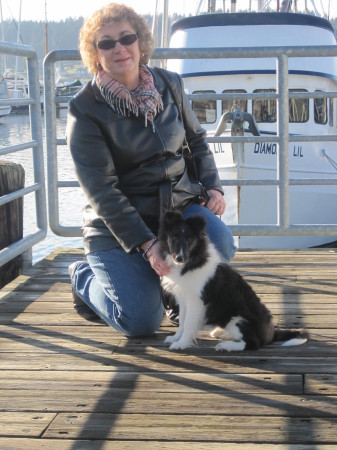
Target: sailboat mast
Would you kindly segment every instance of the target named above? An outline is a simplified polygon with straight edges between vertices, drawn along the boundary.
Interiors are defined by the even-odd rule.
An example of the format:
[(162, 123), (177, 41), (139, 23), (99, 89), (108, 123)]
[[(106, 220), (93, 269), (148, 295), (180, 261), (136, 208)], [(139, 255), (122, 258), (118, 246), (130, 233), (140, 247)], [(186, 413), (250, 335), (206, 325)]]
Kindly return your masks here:
[(48, 53), (48, 30), (47, 13), (47, 1), (45, 0), (45, 22), (44, 26), (45, 44), (45, 55), (49, 54)]
[[(3, 19), (2, 6), (2, 0), (0, 0), (0, 11), (1, 29), (1, 40), (3, 41), (5, 40), (4, 29)], [(7, 69), (6, 64), (6, 56), (3, 52), (2, 57), (2, 69), (1, 76), (6, 70)]]
[[(23, 0), (20, 0), (19, 15), (19, 19), (17, 33), (17, 42), (19, 45), (20, 41), (20, 37), (21, 19), (22, 1)], [(18, 56), (16, 56), (16, 63), (15, 76), (14, 89), (17, 90), (17, 84), (18, 66)]]
[(216, 9), (216, 0), (208, 0), (208, 13), (214, 13)]

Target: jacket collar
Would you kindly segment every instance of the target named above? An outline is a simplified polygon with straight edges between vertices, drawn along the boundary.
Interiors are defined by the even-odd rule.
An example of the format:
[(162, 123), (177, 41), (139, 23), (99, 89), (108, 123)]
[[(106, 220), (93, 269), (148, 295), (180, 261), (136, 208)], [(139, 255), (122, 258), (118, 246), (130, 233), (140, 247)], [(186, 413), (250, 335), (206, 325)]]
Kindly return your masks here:
[(150, 71), (152, 75), (154, 80), (154, 84), (159, 94), (162, 95), (166, 87), (164, 81), (152, 67), (147, 66), (147, 67)]
[(93, 77), (91, 84), (92, 88), (95, 98), (98, 102), (101, 102), (106, 103), (106, 102), (99, 89), (96, 83), (95, 82), (95, 77)]

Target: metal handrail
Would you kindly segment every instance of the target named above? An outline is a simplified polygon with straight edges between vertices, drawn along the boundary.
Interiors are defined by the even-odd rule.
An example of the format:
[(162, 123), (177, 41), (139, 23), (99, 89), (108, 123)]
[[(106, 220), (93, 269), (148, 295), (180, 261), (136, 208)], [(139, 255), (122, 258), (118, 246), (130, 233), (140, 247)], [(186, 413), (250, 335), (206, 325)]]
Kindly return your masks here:
[(47, 234), (47, 214), (45, 184), (43, 153), (43, 144), (40, 97), (39, 70), (37, 54), (33, 47), (24, 45), (7, 42), (0, 42), (0, 54), (14, 55), (26, 58), (28, 80), (29, 98), (19, 100), (1, 100), (0, 104), (11, 105), (29, 105), (29, 109), (32, 140), (18, 145), (14, 145), (6, 147), (0, 149), (0, 155), (4, 155), (21, 151), (30, 148), (33, 150), (33, 160), (34, 180), (33, 184), (17, 191), (0, 197), (0, 205), (2, 205), (33, 192), (35, 193), (36, 215), (36, 231), (31, 233), (0, 251), (0, 266), (5, 264), (17, 256), (21, 255), (22, 265), (23, 269), (32, 264), (32, 246), (43, 240)]
[[(275, 185), (278, 191), (277, 200), (278, 221), (276, 225), (243, 225), (239, 226), (229, 225), (234, 235), (242, 235), (337, 235), (337, 224), (315, 225), (291, 225), (289, 219), (289, 186), (309, 184), (337, 185), (337, 179), (289, 179), (289, 157), (288, 148), (289, 142), (327, 141), (337, 141), (337, 135), (315, 136), (289, 135), (289, 98), (329, 98), (336, 97), (337, 93), (331, 92), (314, 92), (298, 93), (288, 92), (288, 59), (295, 57), (325, 57), (330, 56), (337, 57), (337, 46), (295, 46), (297, 47), (207, 48), (183, 49), (161, 48), (155, 50), (152, 56), (154, 60), (183, 59), (240, 58), (276, 58), (277, 93), (227, 94), (194, 94), (189, 96), (190, 99), (207, 99), (216, 100), (228, 98), (243, 99), (266, 98), (278, 99), (278, 133), (273, 136), (261, 136), (207, 137), (208, 143), (267, 142), (274, 142), (279, 144), (278, 159), (278, 175), (277, 180), (222, 180), (222, 185)], [(44, 63), (45, 91), (45, 109), (49, 206), (49, 220), (50, 226), (54, 233), (61, 236), (81, 236), (81, 228), (62, 226), (59, 222), (58, 188), (80, 186), (75, 180), (59, 181), (57, 177), (57, 146), (66, 144), (64, 139), (57, 139), (56, 133), (55, 82), (54, 67), (57, 61), (80, 61), (80, 52), (73, 50), (58, 50), (47, 54)]]

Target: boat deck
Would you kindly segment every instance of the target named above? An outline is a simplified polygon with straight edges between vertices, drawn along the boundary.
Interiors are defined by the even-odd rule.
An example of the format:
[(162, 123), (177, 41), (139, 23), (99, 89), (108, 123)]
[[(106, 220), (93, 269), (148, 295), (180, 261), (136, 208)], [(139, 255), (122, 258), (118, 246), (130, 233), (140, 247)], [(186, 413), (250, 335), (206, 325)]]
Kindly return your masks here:
[(239, 251), (233, 263), (252, 285), (274, 314), (275, 322), (281, 325), (308, 328), (312, 339), (303, 346), (289, 348), (273, 345), (258, 351), (219, 353), (214, 350), (215, 342), (204, 333), (198, 347), (181, 352), (171, 352), (163, 342), (166, 335), (174, 331), (165, 318), (159, 332), (151, 338), (126, 339), (106, 326), (89, 323), (77, 316), (72, 307), (70, 283), (66, 266), (83, 255), (80, 250), (59, 249), (34, 266), (27, 275), (21, 276), (0, 291), (0, 450), (119, 450), (123, 449), (152, 450), (178, 449), (189, 450), (216, 449), (243, 450), (329, 450), (337, 447), (337, 254), (335, 249), (296, 251)]

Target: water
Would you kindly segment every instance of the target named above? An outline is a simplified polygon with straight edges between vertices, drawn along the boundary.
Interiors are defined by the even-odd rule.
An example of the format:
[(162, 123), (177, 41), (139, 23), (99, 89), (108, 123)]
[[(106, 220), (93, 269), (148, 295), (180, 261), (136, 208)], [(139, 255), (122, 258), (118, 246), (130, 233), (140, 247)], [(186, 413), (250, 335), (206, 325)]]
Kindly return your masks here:
[[(11, 115), (0, 118), (0, 148), (21, 143), (26, 142), (31, 140), (30, 123), (28, 114), (11, 114)], [(82, 222), (82, 215), (81, 211), (84, 201), (83, 194), (79, 188), (62, 188), (59, 192), (60, 223), (65, 226), (81, 226)], [(33, 247), (33, 263), (37, 262), (49, 254), (56, 248), (62, 247), (83, 248), (82, 238), (76, 237), (62, 237), (56, 236), (49, 228), (47, 236), (44, 240)], [(2, 160), (11, 161), (21, 164), (25, 170), (25, 186), (31, 185), (34, 179), (32, 157), (32, 149), (26, 150), (0, 157)], [(75, 179), (72, 162), (69, 150), (66, 146), (61, 146), (58, 152), (58, 175), (60, 180), (71, 180)], [(24, 197), (24, 236), (36, 230), (35, 205), (35, 194), (30, 194)], [(65, 134), (66, 120), (67, 109), (62, 109), (57, 120), (57, 138), (63, 138)], [(47, 166), (45, 139), (44, 118), (42, 114), (44, 147), (44, 158), (45, 170)], [(45, 172), (45, 178), (47, 181), (47, 175)]]
[[(78, 188), (61, 188), (59, 191), (59, 214), (60, 224), (64, 226), (82, 226), (82, 209), (84, 202), (84, 197), (82, 191)], [(0, 148), (25, 142), (30, 141), (31, 137), (29, 118), (29, 114), (20, 114), (12, 115), (0, 118)], [(83, 248), (82, 238), (74, 237), (64, 237), (56, 236), (49, 228), (47, 236), (44, 240), (33, 247), (33, 264), (47, 256), (56, 248), (64, 247), (77, 248)], [(32, 184), (34, 179), (33, 175), (32, 150), (30, 149), (1, 157), (0, 158), (4, 160), (20, 163), (25, 168), (25, 185), (28, 186)], [(67, 181), (75, 179), (72, 160), (67, 146), (60, 146), (58, 149), (58, 178), (62, 181)], [(24, 236), (35, 231), (36, 227), (35, 208), (35, 194), (30, 194), (24, 197)], [(66, 125), (67, 113), (67, 109), (61, 109), (57, 121), (57, 138), (64, 138)], [(229, 223), (234, 223), (236, 211), (235, 203), (229, 201), (224, 218), (225, 222)], [(47, 167), (47, 163), (45, 139), (44, 118), (42, 114), (44, 149), (45, 172)], [(233, 188), (229, 187), (226, 198), (233, 198)], [(238, 238), (235, 236), (235, 242), (238, 246)], [(47, 187), (47, 173), (45, 173), (46, 185)]]

